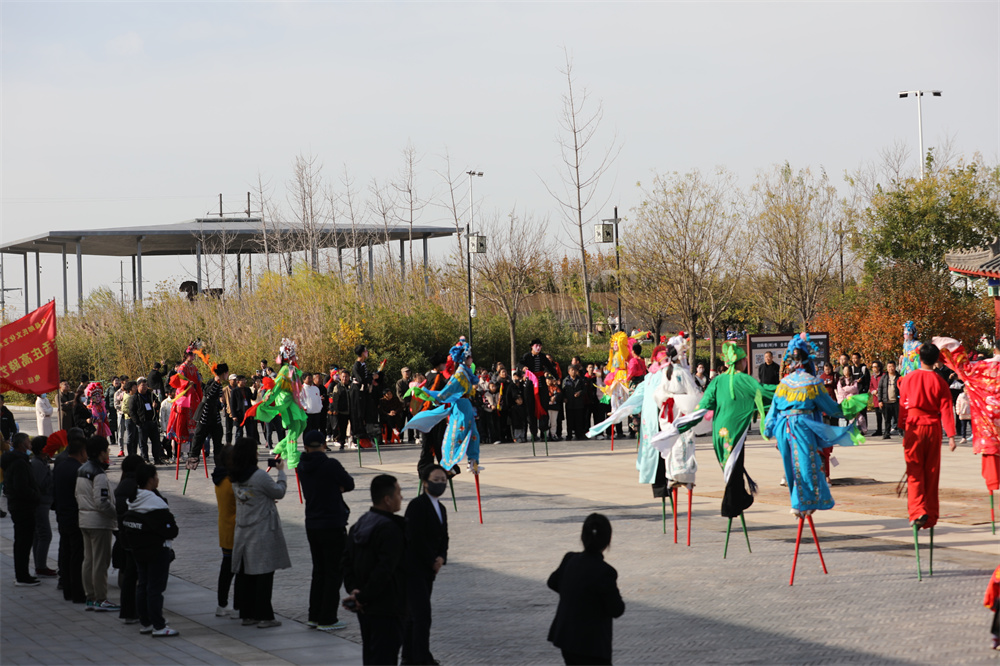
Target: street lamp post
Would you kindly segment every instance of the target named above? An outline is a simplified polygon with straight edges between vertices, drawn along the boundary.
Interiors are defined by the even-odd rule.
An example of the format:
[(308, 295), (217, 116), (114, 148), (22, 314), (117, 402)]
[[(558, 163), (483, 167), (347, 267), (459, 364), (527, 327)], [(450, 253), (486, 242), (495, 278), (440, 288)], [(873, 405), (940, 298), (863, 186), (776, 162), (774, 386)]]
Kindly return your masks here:
[(923, 146), (922, 127), (922, 98), (925, 94), (929, 94), (934, 97), (941, 97), (943, 91), (937, 90), (911, 90), (907, 91), (899, 91), (899, 98), (906, 98), (910, 95), (916, 96), (917, 101), (918, 113), (918, 128), (919, 158), (921, 180), (925, 174), (925, 158)]
[(467, 237), (466, 241), (467, 269), (468, 307), (468, 345), (472, 346), (473, 318), (475, 315), (475, 311), (473, 303), (473, 298), (471, 274), (472, 270), (472, 244), (473, 200), (473, 177), (482, 177), (484, 172), (471, 170), (466, 172), (469, 177), (469, 189), (470, 199), (469, 222), (466, 227), (467, 233)]
[[(622, 312), (621, 289), (620, 257), (619, 244), (619, 224), (620, 220), (616, 206), (614, 209), (614, 217), (611, 219), (602, 219), (603, 224), (614, 224), (613, 241), (615, 246), (616, 264), (616, 285), (618, 313), (618, 330), (623, 330)], [(597, 242), (608, 242), (605, 240), (600, 240)]]

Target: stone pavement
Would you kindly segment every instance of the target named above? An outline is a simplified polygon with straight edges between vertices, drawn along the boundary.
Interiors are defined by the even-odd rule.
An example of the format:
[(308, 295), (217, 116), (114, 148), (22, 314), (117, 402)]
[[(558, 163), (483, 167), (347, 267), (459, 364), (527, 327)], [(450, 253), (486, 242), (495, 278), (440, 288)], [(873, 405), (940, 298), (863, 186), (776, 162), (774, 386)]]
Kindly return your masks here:
[[(748, 553), (740, 531), (733, 531), (727, 560), (722, 558), (726, 521), (718, 515), (721, 475), (706, 438), (698, 438), (700, 469), (693, 506), (692, 547), (685, 547), (687, 501), (681, 492), (680, 543), (663, 534), (660, 503), (635, 479), (634, 440), (618, 440), (613, 454), (607, 441), (551, 443), (548, 458), (541, 443), (533, 457), (530, 444), (484, 445), (482, 484), (484, 525), (479, 524), (472, 476), (464, 472), (454, 481), (459, 512), (450, 509), (451, 553), (435, 587), (432, 650), (442, 664), (558, 664), (560, 655), (545, 639), (557, 600), (544, 582), (567, 550), (579, 550), (579, 526), (590, 511), (604, 512), (612, 521), (615, 535), (607, 559), (617, 570), (627, 613), (615, 623), (615, 663), (986, 663), (1000, 656), (988, 650), (990, 613), (981, 607), (982, 594), (998, 558), (997, 543), (987, 523), (940, 522), (937, 530), (933, 577), (927, 577), (927, 551), (923, 553), (924, 581), (917, 583), (911, 534), (904, 515), (854, 512), (838, 508), (815, 516), (829, 575), (823, 575), (811, 539), (804, 538), (794, 587), (787, 586), (796, 526), (785, 505), (758, 501), (747, 514), (753, 553)], [(213, 488), (202, 471), (192, 474), (186, 495), (180, 495), (184, 479), (163, 468), (160, 487), (177, 515), (181, 530), (166, 598), (171, 624), (183, 632), (174, 655), (148, 654), (156, 663), (209, 661), (325, 663), (359, 663), (357, 618), (344, 613), (348, 628), (332, 637), (304, 630), (310, 562), (295, 485), (278, 504), (294, 567), (275, 575), (274, 609), (290, 621), (275, 634), (212, 616), (219, 558)], [(106, 625), (105, 634), (118, 635), (117, 621), (77, 611), (60, 600), (51, 581), (38, 588), (12, 588), (9, 559), (0, 559), (3, 570), (3, 662), (63, 663), (56, 654), (35, 655), (24, 640), (35, 633), (7, 613), (13, 599), (26, 598), (27, 608), (71, 620), (76, 628)], [(353, 521), (368, 507), (367, 486), (374, 473), (389, 472), (399, 477), (406, 501), (416, 495), (416, 448), (395, 446), (383, 451), (381, 466), (374, 451), (364, 451), (361, 469), (356, 452), (334, 453), (357, 480), (358, 490), (347, 495)], [(838, 451), (834, 478), (863, 478), (895, 483), (904, 469), (898, 437)], [(943, 456), (942, 487), (979, 493), (988, 507), (976, 457), (962, 447)], [(771, 445), (757, 438), (749, 442), (747, 468), (763, 489), (777, 488), (781, 465)], [(316, 652), (287, 653), (299, 638), (325, 641)], [(100, 653), (103, 661), (132, 661), (130, 654)], [(208, 638), (236, 642), (216, 647)], [(10, 537), (9, 521), (4, 520), (2, 536)]]

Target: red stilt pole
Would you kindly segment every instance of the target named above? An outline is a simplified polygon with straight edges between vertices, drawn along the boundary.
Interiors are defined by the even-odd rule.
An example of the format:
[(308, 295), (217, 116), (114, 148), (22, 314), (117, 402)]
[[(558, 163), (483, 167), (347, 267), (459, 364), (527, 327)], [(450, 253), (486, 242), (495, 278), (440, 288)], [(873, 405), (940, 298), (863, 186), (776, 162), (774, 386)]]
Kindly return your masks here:
[(674, 530), (673, 534), (674, 538), (674, 544), (678, 543), (678, 523), (677, 512), (676, 508), (678, 503), (678, 491), (676, 486), (671, 490), (672, 496), (674, 509), (673, 514), (673, 518)]
[(295, 473), (300, 501), (300, 505), (301, 504), (303, 503), (303, 499), (302, 495), (301, 486), (298, 473), (296, 467)]
[(615, 428), (615, 427), (613, 425), (611, 428), (611, 450), (613, 453), (614, 449)]
[(478, 466), (474, 470), (474, 476), (477, 494), (477, 501), (478, 505), (479, 515), (480, 524), (483, 524), (482, 512), (480, 490), (480, 486), (478, 470)]
[(175, 480), (179, 480), (179, 462), (181, 454), (181, 445), (179, 440), (175, 441), (176, 447), (175, 445), (176, 451), (176, 457)]
[(793, 563), (789, 585), (793, 586), (798, 553), (801, 540), (804, 522), (804, 517), (799, 517), (797, 535), (793, 560)]
[(209, 474), (207, 468), (207, 455), (206, 450), (203, 445), (202, 453), (203, 455), (204, 468), (206, 479), (208, 479), (209, 478)]
[(814, 525), (813, 519), (811, 515), (807, 516), (808, 521), (811, 531), (819, 556), (824, 574), (828, 573), (818, 540), (818, 537)]
[(688, 507), (687, 526), (687, 546), (691, 546), (691, 531), (693, 495), (693, 487), (689, 485), (688, 489), (689, 499)]

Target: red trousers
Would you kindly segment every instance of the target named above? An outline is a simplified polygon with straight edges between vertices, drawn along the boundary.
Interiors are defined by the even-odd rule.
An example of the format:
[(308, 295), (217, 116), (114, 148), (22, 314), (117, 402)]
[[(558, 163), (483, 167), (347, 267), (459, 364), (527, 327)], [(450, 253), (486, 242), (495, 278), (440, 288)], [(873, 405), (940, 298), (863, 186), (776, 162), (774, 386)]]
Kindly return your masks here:
[(942, 439), (940, 423), (930, 425), (912, 425), (906, 428), (903, 443), (907, 474), (908, 510), (910, 522), (925, 514), (929, 518), (923, 527), (928, 528), (935, 526), (939, 516), (939, 501), (938, 497)]
[(1000, 456), (983, 454), (982, 457), (982, 475), (986, 483), (987, 489), (991, 491), (1000, 489)]

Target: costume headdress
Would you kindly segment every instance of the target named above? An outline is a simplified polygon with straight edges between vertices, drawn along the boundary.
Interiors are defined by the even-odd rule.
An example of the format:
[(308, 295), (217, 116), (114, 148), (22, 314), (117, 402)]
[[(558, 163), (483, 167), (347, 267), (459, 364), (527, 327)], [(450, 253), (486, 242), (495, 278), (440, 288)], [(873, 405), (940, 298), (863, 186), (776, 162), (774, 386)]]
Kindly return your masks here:
[(203, 351), (204, 342), (199, 339), (195, 339), (189, 344), (184, 353), (185, 357), (192, 355), (194, 355), (201, 359), (209, 368), (214, 371), (214, 366), (209, 355)]
[(784, 364), (789, 367), (797, 367), (801, 366), (805, 371), (811, 374), (815, 374), (815, 367), (814, 363), (819, 351), (806, 332), (803, 332), (798, 335), (793, 337), (789, 342), (783, 360)]
[(729, 375), (730, 397), (735, 400), (735, 366), (738, 361), (746, 357), (746, 350), (733, 341), (727, 341), (722, 344), (722, 355), (727, 367), (726, 375)]
[(287, 338), (282, 338), (278, 354), (274, 362), (279, 365), (286, 363), (294, 364), (297, 358), (297, 346), (295, 342)]
[(450, 349), (449, 355), (456, 365), (461, 365), (467, 357), (471, 355), (471, 349), (467, 342), (461, 341)]
[(95, 392), (103, 396), (103, 388), (101, 382), (92, 382), (88, 384), (85, 390), (85, 395), (89, 400), (95, 393)]
[(913, 338), (916, 338), (917, 330), (915, 324), (912, 320), (908, 320), (910, 321), (905, 322), (903, 327), (905, 332), (909, 333)]

